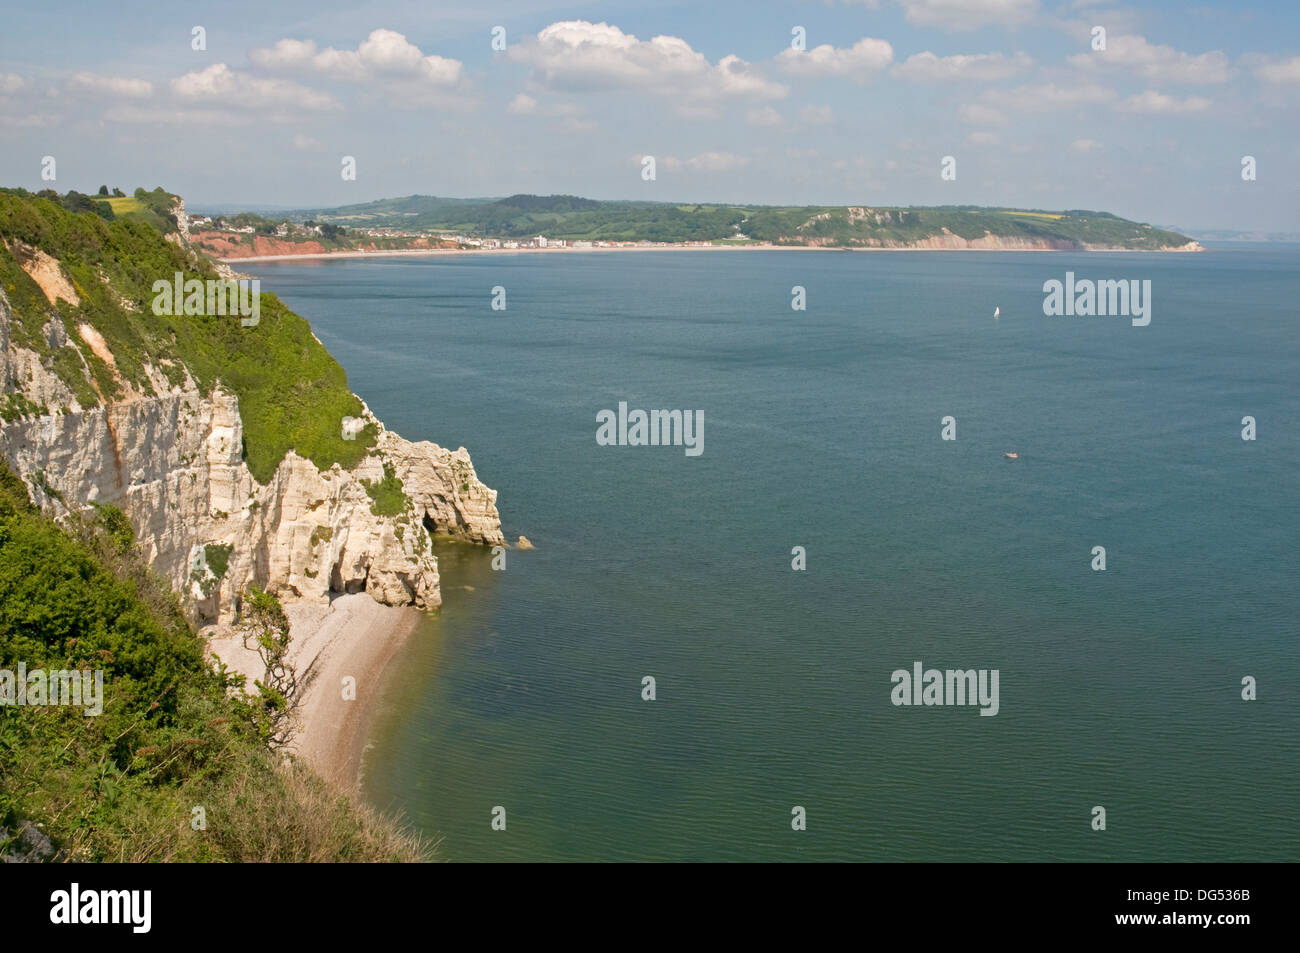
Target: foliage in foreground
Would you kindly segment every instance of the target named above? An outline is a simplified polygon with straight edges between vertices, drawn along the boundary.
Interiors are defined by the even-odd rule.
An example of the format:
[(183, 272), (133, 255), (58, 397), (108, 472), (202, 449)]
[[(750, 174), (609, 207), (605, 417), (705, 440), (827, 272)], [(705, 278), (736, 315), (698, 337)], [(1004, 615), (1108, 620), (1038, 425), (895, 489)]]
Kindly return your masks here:
[[(138, 556), (128, 523), (118, 510), (104, 506), (95, 519), (72, 520), (66, 531), (32, 506), (22, 482), (0, 462), (0, 669), (103, 669), (103, 714), (90, 718), (77, 706), (0, 707), (0, 857), (10, 851), (24, 822), (37, 823), (54, 844), (57, 858), (96, 861), (411, 861), (426, 859), (427, 846), (373, 811), (331, 788), (304, 766), (271, 753), (264, 742), (255, 700), (241, 692), (242, 678), (211, 670), (204, 660), (202, 639), (187, 624), (176, 597)], [(201, 808), (205, 829), (194, 830), (195, 808)]]

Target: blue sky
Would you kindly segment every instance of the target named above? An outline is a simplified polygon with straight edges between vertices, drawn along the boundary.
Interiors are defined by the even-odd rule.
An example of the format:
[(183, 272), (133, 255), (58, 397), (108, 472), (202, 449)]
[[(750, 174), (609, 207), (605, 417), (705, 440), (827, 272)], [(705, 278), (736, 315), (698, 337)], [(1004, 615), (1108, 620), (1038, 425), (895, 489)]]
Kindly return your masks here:
[[(544, 0), (471, 3), (399, 1), (330, 6), (322, 3), (63, 3), (6, 11), (0, 50), (0, 184), (39, 188), (42, 157), (55, 157), (58, 190), (162, 185), (191, 203), (324, 206), (413, 193), (459, 196), (570, 193), (593, 197), (787, 204), (991, 204), (1052, 209), (1094, 208), (1171, 227), (1295, 232), (1300, 191), (1300, 10), (1288, 2), (1102, 4), (1085, 0), (859, 0), (557, 3)], [(356, 158), (356, 181), (339, 176), (344, 155)], [(644, 155), (656, 157), (655, 181), (640, 176)], [(1255, 157), (1257, 180), (1242, 181), (1241, 162)], [(956, 179), (940, 178), (945, 155), (956, 158)], [(496, 26), (505, 27), (506, 51), (490, 48)], [(1106, 29), (1106, 50), (1092, 49), (1093, 27)], [(193, 27), (206, 30), (206, 50), (192, 49)], [(791, 48), (796, 25), (806, 32), (805, 50)]]

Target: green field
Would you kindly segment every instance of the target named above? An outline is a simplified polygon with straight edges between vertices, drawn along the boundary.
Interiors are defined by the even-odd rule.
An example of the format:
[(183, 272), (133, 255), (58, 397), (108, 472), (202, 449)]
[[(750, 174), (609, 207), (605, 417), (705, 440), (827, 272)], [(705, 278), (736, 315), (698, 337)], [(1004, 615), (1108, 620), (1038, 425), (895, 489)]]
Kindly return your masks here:
[(112, 209), (115, 215), (119, 217), (126, 214), (145, 211), (146, 207), (139, 199), (131, 196), (125, 197), (105, 197), (96, 195), (91, 197), (93, 201), (107, 203)]

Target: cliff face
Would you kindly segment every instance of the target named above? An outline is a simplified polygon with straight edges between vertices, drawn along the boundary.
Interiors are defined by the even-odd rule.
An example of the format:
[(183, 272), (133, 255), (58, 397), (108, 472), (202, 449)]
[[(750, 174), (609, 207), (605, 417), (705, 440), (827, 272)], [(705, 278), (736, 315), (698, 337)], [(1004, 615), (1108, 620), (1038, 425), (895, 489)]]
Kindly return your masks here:
[[(328, 602), (329, 593), (366, 591), (380, 604), (431, 607), (441, 604), (438, 570), (430, 533), (441, 532), (480, 544), (503, 544), (495, 492), (480, 482), (465, 448), (452, 452), (429, 442), (412, 443), (387, 430), (366, 408), (361, 419), (379, 433), (373, 447), (355, 466), (321, 468), (290, 450), (265, 484), (258, 484), (243, 459), (244, 435), (237, 398), (219, 384), (205, 394), (191, 376), (146, 365), (147, 390), (119, 379), (119, 393), (99, 404), (83, 407), (47, 357), (14, 342), (10, 302), (0, 287), (0, 395), (8, 411), (0, 425), (0, 451), (31, 488), (36, 503), (58, 514), (100, 502), (124, 510), (149, 561), (180, 591), (189, 595), (197, 620), (227, 622), (234, 618), (237, 594), (250, 584), (266, 588), (287, 601)], [(54, 315), (46, 327), (49, 345), (87, 366), (92, 357), (116, 373), (112, 353), (96, 330), (84, 323), (70, 333)], [(55, 259), (28, 255), (23, 267), (56, 306), (67, 283)]]
[[(966, 239), (945, 227), (929, 237), (904, 240), (874, 237), (853, 238), (851, 245), (843, 245), (839, 239), (828, 237), (807, 238), (801, 235), (781, 238), (781, 242), (793, 245), (808, 245), (822, 247), (847, 247), (910, 250), (1068, 251), (1111, 252), (1133, 251), (1133, 249), (1117, 245), (1081, 242), (1063, 238), (1029, 237), (1009, 235), (995, 235), (989, 232), (978, 238)], [(1197, 252), (1205, 250), (1197, 241), (1176, 245), (1161, 245), (1149, 250), (1168, 252)]]

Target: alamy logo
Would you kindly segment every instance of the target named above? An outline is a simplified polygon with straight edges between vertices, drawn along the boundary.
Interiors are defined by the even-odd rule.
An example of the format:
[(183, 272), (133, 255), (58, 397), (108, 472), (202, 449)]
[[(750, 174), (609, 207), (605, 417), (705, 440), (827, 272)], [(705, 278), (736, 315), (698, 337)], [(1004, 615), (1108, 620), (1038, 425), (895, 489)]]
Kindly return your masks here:
[(997, 716), (999, 709), (999, 670), (923, 670), (922, 661), (915, 661), (911, 672), (903, 669), (895, 670), (891, 676), (892, 685), (891, 701), (894, 706), (947, 706), (980, 705), (980, 716)]
[(73, 882), (69, 890), (56, 890), (51, 895), (50, 922), (54, 924), (131, 924), (134, 933), (149, 933), (151, 926), (151, 890), (81, 890), (78, 883)]
[(1043, 305), (1043, 314), (1051, 316), (1132, 316), (1132, 326), (1147, 326), (1151, 319), (1151, 280), (1076, 280), (1073, 272), (1067, 272), (1065, 282), (1054, 279), (1045, 282), (1042, 289), (1046, 296)]
[(636, 409), (629, 412), (626, 401), (620, 401), (617, 414), (609, 409), (600, 410), (596, 415), (597, 424), (596, 441), (600, 446), (685, 446), (685, 456), (699, 456), (703, 451), (703, 410), (655, 410), (647, 411)]
[(25, 663), (19, 662), (17, 672), (7, 669), (0, 669), (0, 706), (27, 706), (34, 707), (50, 705), (83, 707), (86, 717), (101, 715), (103, 711), (103, 670), (53, 670), (35, 669), (28, 671)]
[(183, 273), (177, 271), (172, 282), (162, 279), (154, 282), (152, 289), (155, 295), (152, 305), (153, 314), (160, 316), (241, 316), (241, 325), (247, 327), (256, 326), (260, 319), (260, 279), (223, 280), (211, 279), (184, 279)]

